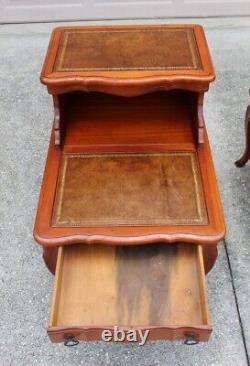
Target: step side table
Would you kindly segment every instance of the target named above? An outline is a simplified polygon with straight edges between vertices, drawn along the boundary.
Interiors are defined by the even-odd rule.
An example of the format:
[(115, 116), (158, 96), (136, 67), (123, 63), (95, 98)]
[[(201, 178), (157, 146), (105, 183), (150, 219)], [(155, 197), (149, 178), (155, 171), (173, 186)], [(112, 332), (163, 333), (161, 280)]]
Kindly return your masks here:
[(53, 31), (41, 75), (41, 82), (46, 85), (54, 103), (54, 121), (34, 229), (34, 237), (43, 248), (45, 264), (56, 277), (48, 333), (52, 341), (74, 344), (81, 340), (100, 340), (102, 331), (118, 325), (124, 329), (150, 329), (149, 339), (185, 339), (192, 342), (208, 340), (211, 330), (205, 285), (205, 274), (213, 267), (217, 254), (217, 244), (225, 235), (224, 219), (203, 113), (204, 94), (215, 77), (214, 70), (203, 30), (199, 25), (172, 25), (60, 27)]

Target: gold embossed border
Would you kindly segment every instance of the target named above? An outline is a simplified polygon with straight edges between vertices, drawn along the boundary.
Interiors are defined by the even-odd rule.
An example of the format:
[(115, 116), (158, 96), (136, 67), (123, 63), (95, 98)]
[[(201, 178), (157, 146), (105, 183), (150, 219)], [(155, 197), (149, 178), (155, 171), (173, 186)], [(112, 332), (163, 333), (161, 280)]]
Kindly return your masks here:
[[(54, 71), (61, 72), (86, 71), (129, 71), (136, 70), (140, 71), (153, 70), (196, 70), (201, 68), (201, 61), (195, 35), (193, 29), (186, 29), (173, 28), (169, 29), (147, 29), (135, 30), (137, 29), (129, 30), (90, 30), (68, 31), (63, 31), (61, 43), (55, 62), (54, 67)], [(69, 37), (71, 34), (82, 33), (109, 33), (116, 32), (131, 33), (142, 32), (182, 32), (186, 34), (192, 61), (192, 66), (183, 65), (181, 66), (161, 66), (145, 67), (141, 66), (133, 67), (118, 67), (102, 68), (98, 67), (76, 68), (68, 68), (63, 66), (64, 58), (68, 43)]]
[[(131, 153), (87, 154), (78, 153), (70, 154), (64, 154), (62, 161), (61, 169), (58, 182), (55, 201), (53, 210), (52, 223), (52, 227), (87, 227), (110, 226), (152, 226), (175, 225), (204, 225), (208, 224), (208, 219), (204, 195), (197, 161), (196, 152), (168, 152), (166, 153)], [(160, 218), (159, 217), (155, 220), (145, 222), (141, 219), (139, 220), (133, 219), (133, 222), (127, 223), (121, 223), (120, 219), (116, 220), (112, 217), (112, 223), (107, 222), (103, 219), (95, 218), (95, 223), (85, 223), (81, 221), (70, 223), (62, 217), (62, 207), (64, 199), (64, 189), (65, 185), (67, 168), (69, 159), (80, 158), (84, 159), (91, 158), (105, 157), (142, 156), (170, 156), (168, 155), (181, 156), (185, 156), (190, 158), (192, 172), (194, 183), (197, 212), (198, 214), (196, 218), (184, 218), (176, 217), (172, 218), (168, 217)]]

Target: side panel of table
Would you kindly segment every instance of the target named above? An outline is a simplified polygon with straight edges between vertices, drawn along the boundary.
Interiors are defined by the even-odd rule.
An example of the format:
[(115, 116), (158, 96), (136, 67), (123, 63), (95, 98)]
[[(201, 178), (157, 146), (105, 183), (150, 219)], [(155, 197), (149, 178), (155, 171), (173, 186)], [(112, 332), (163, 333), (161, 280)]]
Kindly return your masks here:
[(250, 158), (250, 104), (247, 108), (245, 118), (245, 137), (246, 141), (245, 150), (241, 158), (235, 162), (236, 166), (238, 167), (242, 167), (247, 163)]

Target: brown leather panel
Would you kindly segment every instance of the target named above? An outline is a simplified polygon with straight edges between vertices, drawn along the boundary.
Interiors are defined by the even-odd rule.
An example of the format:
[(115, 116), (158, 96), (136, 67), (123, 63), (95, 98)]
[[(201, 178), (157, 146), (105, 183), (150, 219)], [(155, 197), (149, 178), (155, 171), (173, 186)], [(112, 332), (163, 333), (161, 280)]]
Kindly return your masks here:
[(121, 154), (64, 154), (58, 182), (52, 222), (52, 226), (122, 226), (179, 225), (205, 225), (208, 221), (196, 156), (195, 152), (171, 152), (167, 153)]
[(193, 28), (164, 28), (154, 29), (146, 28), (144, 29), (82, 30), (65, 30), (62, 34), (59, 45), (56, 61), (54, 67), (54, 71), (89, 71), (102, 70), (106, 71), (113, 70), (160, 70), (183, 69), (201, 69), (201, 63)]

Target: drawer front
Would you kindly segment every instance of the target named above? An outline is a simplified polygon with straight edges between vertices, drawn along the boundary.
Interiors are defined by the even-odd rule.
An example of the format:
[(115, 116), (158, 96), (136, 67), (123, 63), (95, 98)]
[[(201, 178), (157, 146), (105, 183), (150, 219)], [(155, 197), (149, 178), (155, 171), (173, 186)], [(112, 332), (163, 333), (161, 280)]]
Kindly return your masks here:
[(53, 342), (60, 342), (74, 338), (78, 340), (103, 340), (103, 330), (110, 330), (111, 334), (110, 340), (114, 340), (117, 328), (125, 333), (125, 341), (128, 334), (135, 331), (139, 340), (139, 332), (148, 333), (147, 340), (166, 339), (186, 339), (200, 341), (208, 340), (211, 330), (206, 294), (203, 257), (201, 246), (185, 244), (155, 244), (146, 246), (121, 247), (107, 246), (75, 245), (60, 247), (58, 257), (50, 321), (48, 331), (50, 338)]

